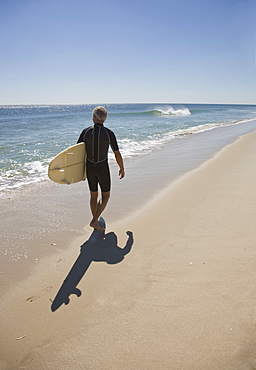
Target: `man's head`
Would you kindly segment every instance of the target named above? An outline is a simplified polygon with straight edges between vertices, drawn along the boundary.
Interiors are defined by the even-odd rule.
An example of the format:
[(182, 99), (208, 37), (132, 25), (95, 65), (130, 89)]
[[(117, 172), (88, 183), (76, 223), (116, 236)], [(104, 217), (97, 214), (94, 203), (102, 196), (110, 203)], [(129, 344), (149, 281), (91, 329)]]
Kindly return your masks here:
[(93, 119), (94, 123), (104, 123), (104, 122), (107, 118), (107, 111), (104, 107), (100, 106), (99, 106), (95, 108), (92, 113), (93, 113)]

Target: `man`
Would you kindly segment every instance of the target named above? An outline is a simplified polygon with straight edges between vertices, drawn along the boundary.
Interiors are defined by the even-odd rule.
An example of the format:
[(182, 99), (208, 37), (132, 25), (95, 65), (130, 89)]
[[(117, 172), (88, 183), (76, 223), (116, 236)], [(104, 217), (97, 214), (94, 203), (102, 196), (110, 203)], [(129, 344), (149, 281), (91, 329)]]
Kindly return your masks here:
[[(99, 218), (106, 206), (108, 202), (110, 195), (111, 182), (108, 161), (108, 150), (110, 145), (115, 155), (116, 161), (119, 167), (119, 175), (121, 180), (125, 175), (123, 160), (119, 149), (115, 135), (112, 131), (104, 126), (104, 123), (107, 118), (107, 111), (104, 107), (98, 106), (93, 111), (93, 119), (94, 125), (83, 130), (78, 140), (78, 143), (85, 142), (87, 155), (86, 166), (86, 171), (87, 179), (90, 191), (90, 206), (93, 217), (90, 223), (90, 226), (98, 230), (103, 230), (99, 224)], [(101, 198), (98, 202), (98, 184), (101, 189)]]

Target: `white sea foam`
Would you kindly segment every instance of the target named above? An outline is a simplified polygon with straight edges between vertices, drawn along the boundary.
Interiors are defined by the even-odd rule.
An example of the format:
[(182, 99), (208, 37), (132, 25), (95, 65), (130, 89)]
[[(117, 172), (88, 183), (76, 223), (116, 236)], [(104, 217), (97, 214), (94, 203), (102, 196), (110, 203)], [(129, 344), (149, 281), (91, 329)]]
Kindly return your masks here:
[[(138, 142), (131, 139), (124, 139), (119, 141), (120, 150), (124, 158), (129, 158), (140, 155), (149, 153), (150, 152), (157, 148), (159, 148), (163, 145), (176, 139), (184, 137), (190, 135), (207, 131), (212, 130), (218, 127), (231, 125), (245, 122), (249, 122), (251, 120), (242, 120), (244, 121), (229, 122), (225, 123), (221, 122), (205, 124), (177, 130), (170, 131), (162, 135), (153, 135), (147, 140), (143, 140)], [(114, 156), (111, 151), (109, 154), (109, 158), (111, 161), (114, 160)]]
[[(120, 149), (124, 158), (128, 158), (148, 153), (155, 149), (160, 147), (165, 144), (175, 139), (184, 137), (188, 135), (206, 131), (210, 130), (223, 125), (219, 123), (217, 124), (209, 124), (191, 127), (183, 129), (168, 132), (162, 135), (153, 135), (146, 140), (139, 141), (135, 141), (131, 139), (124, 139), (119, 141)], [(109, 158), (112, 160), (114, 159), (114, 155), (110, 152)]]
[(0, 176), (0, 192), (9, 189), (16, 189), (25, 185), (38, 182), (42, 180), (47, 178), (47, 168), (48, 168), (46, 164), (39, 161), (35, 161), (33, 162), (26, 163), (22, 166), (17, 166), (17, 168), (5, 171), (5, 173)]
[(25, 164), (25, 168), (26, 167), (29, 174), (33, 175), (35, 174), (41, 176), (45, 176), (43, 175), (47, 174), (47, 168), (42, 162), (38, 161), (36, 161), (29, 163)]
[(165, 109), (156, 109), (155, 112), (161, 114), (159, 115), (168, 116), (187, 116), (191, 115), (191, 113), (189, 109), (185, 107), (184, 108), (176, 109), (172, 108), (174, 107), (169, 107)]

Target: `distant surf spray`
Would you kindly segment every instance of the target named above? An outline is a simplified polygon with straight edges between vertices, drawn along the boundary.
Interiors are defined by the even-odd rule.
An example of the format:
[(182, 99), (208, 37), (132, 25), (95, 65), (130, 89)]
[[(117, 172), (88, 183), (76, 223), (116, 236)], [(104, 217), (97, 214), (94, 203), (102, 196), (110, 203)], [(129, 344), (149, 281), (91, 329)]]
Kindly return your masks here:
[(156, 115), (171, 116), (190, 116), (191, 114), (190, 110), (189, 109), (185, 107), (184, 108), (174, 109), (172, 106), (164, 109), (157, 108), (151, 111), (152, 113)]
[(190, 110), (186, 107), (180, 107), (176, 109), (171, 106), (162, 107), (156, 107), (152, 109), (143, 111), (143, 110), (138, 111), (134, 111), (126, 112), (128, 111), (114, 113), (111, 115), (116, 116), (166, 116), (190, 116), (191, 114)]

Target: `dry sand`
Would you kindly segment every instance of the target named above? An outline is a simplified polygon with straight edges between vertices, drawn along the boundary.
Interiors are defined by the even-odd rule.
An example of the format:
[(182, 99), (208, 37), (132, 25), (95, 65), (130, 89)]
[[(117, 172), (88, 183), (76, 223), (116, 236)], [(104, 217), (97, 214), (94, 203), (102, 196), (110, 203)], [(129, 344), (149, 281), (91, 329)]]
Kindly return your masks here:
[(256, 368), (256, 336), (255, 330), (256, 308), (256, 234), (255, 230), (256, 218), (255, 204), (256, 198), (256, 132), (241, 138), (221, 151), (212, 159), (175, 182), (153, 199), (148, 201), (146, 206), (126, 218), (107, 226), (106, 239), (99, 241), (91, 240), (84, 244), (88, 237), (78, 236), (69, 248), (47, 257), (35, 268), (32, 275), (2, 296), (0, 308), (1, 318), (0, 369), (107, 369), (180, 369), (222, 369), (239, 370)]

